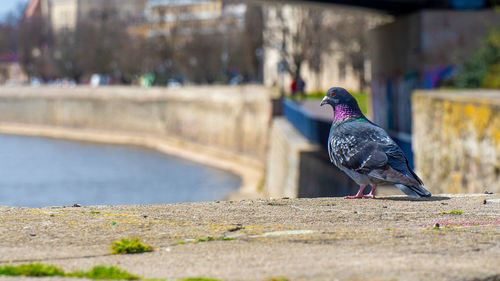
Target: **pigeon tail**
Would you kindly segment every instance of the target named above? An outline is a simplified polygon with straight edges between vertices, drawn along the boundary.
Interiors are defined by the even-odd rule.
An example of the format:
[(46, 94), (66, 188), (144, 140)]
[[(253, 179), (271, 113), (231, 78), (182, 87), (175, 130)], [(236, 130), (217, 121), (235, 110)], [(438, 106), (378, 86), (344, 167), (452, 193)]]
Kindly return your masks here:
[(395, 184), (395, 186), (409, 196), (415, 198), (427, 197), (431, 197), (433, 195), (421, 186), (409, 186), (401, 184)]

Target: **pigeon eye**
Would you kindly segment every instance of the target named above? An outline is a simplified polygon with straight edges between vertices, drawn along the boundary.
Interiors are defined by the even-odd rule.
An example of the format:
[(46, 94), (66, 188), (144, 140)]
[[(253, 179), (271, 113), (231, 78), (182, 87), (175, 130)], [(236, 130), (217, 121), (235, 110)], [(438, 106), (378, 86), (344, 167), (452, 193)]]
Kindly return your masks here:
[(333, 92), (329, 95), (332, 97), (336, 96), (335, 95), (335, 93)]

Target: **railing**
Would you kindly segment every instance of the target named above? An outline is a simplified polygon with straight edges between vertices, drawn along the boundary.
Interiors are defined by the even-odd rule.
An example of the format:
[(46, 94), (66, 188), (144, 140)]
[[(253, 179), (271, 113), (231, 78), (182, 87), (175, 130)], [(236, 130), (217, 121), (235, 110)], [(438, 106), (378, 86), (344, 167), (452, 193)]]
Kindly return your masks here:
[(298, 104), (292, 101), (284, 99), (283, 102), (283, 113), (286, 119), (305, 137), (311, 142), (316, 144), (321, 145), (326, 148), (327, 146), (330, 127), (330, 122), (316, 117), (303, 108)]

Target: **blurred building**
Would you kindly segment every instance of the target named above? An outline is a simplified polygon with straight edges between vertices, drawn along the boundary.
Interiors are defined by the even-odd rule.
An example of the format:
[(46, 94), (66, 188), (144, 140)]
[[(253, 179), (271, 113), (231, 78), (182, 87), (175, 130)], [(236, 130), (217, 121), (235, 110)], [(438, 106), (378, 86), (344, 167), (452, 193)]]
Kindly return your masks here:
[(56, 33), (66, 30), (74, 30), (78, 22), (87, 18), (94, 18), (103, 17), (105, 12), (111, 12), (116, 17), (126, 22), (131, 25), (138, 25), (142, 23), (144, 19), (144, 9), (147, 0), (31, 0), (29, 3), (25, 12), (25, 17), (32, 17), (40, 14), (49, 24), (52, 31)]
[(246, 4), (225, 3), (220, 0), (147, 0), (145, 13), (148, 24), (147, 36), (160, 36), (158, 35), (168, 36), (174, 33), (181, 35), (190, 35), (195, 32), (209, 34), (217, 32), (237, 32), (243, 30), (245, 21)]

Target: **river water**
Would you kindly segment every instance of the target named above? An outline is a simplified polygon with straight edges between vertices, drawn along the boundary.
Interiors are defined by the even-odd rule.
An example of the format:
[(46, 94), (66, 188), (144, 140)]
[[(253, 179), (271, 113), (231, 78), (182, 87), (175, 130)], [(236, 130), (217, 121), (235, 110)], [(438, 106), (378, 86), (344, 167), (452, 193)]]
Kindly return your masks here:
[(222, 199), (240, 186), (241, 180), (237, 175), (220, 169), (206, 166), (175, 157), (165, 155), (153, 150), (130, 146), (108, 145), (33, 137), (6, 135), (0, 134), (0, 205), (9, 206), (41, 207), (46, 206), (70, 206), (76, 203), (86, 205), (150, 204), (218, 200)]

